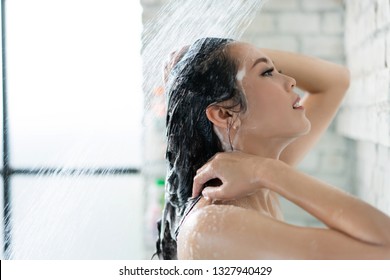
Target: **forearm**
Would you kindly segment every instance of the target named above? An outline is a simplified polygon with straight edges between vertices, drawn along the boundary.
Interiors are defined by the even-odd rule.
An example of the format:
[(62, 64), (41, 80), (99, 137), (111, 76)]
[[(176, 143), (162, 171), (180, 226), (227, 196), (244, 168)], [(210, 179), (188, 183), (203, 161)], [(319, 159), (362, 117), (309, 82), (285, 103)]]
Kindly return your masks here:
[(265, 54), (269, 56), (274, 63), (275, 67), (284, 74), (293, 77), (296, 81), (298, 87), (310, 93), (321, 93), (336, 87), (347, 88), (349, 84), (349, 71), (344, 67), (340, 65), (317, 58), (295, 53), (270, 49), (261, 49)]
[(273, 167), (270, 173), (272, 177), (268, 182), (266, 186), (275, 191), (287, 199), (301, 207), (323, 222), (329, 227), (344, 233), (354, 238), (371, 244), (380, 245), (390, 245), (390, 218), (386, 215), (368, 204), (342, 191), (297, 171), (280, 161), (276, 161), (271, 164)]

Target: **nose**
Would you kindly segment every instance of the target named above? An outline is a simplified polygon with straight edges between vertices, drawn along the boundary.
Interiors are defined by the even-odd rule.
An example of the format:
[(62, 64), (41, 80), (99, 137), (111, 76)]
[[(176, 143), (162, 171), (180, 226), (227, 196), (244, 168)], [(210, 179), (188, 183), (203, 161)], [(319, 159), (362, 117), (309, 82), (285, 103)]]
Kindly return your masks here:
[(286, 81), (286, 89), (287, 91), (291, 91), (296, 85), (296, 80), (292, 77), (285, 75)]

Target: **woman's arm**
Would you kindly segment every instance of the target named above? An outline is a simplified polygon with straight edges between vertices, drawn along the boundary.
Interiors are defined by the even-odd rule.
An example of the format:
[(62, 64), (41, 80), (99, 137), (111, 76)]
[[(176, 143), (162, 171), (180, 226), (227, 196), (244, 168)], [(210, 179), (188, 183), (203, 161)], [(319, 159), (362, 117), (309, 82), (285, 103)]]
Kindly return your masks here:
[(310, 133), (296, 140), (283, 151), (280, 157), (281, 160), (291, 165), (296, 165), (312, 147), (327, 128), (334, 116), (348, 88), (350, 79), (348, 69), (340, 65), (316, 58), (289, 52), (266, 49), (261, 49), (265, 54), (271, 58), (276, 68), (284, 74), (292, 77), (297, 81), (297, 86), (307, 93), (303, 100), (302, 104), (305, 108), (307, 116), (311, 123), (311, 129)]
[(273, 181), (268, 184), (268, 187), (307, 211), (325, 223), (330, 228), (336, 230), (362, 242), (374, 245), (390, 247), (390, 217), (368, 204), (336, 188), (295, 170), (279, 161), (274, 161), (271, 165), (276, 164), (274, 171), (278, 170), (278, 176), (274, 176)]
[(343, 234), (344, 238), (349, 238), (357, 242), (376, 247), (383, 247), (390, 251), (390, 217), (366, 203), (350, 195), (300, 172), (278, 160), (268, 159), (236, 152), (217, 154), (214, 158), (201, 168), (194, 179), (194, 195), (200, 193), (204, 183), (213, 178), (219, 178), (222, 182), (221, 187), (208, 187), (203, 190), (203, 195), (212, 199), (229, 200), (255, 192), (263, 187), (273, 190), (302, 208), (316, 217), (333, 230)]

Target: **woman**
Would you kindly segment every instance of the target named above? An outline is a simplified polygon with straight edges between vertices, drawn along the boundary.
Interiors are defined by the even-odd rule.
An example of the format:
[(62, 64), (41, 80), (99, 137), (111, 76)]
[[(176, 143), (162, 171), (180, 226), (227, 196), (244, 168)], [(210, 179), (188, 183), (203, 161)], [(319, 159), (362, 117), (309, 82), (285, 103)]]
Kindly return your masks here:
[[(173, 58), (173, 67), (168, 77), (166, 90), (168, 99), (167, 132), (168, 142), (167, 150), (168, 170), (166, 192), (166, 204), (162, 219), (159, 224), (160, 236), (157, 245), (157, 254), (164, 259), (376, 259), (390, 258), (390, 218), (369, 205), (335, 188), (301, 173), (294, 168), (315, 143), (328, 126), (335, 114), (349, 85), (349, 72), (344, 67), (328, 62), (292, 53), (256, 48), (249, 44), (220, 38), (205, 38), (184, 49)], [(293, 202), (323, 222), (328, 227), (323, 229), (293, 226), (283, 221), (278, 199), (280, 195)], [(294, 91), (297, 86), (308, 93), (302, 101)]]

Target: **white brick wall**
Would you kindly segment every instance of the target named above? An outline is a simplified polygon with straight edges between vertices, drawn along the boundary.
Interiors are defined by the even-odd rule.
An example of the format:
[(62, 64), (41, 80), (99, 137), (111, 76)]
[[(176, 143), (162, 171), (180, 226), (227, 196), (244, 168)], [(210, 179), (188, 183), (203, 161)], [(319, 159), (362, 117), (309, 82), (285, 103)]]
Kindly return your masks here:
[(268, 11), (279, 12), (286, 11), (290, 12), (291, 11), (298, 10), (300, 6), (300, 1), (298, 0), (268, 0), (263, 9), (263, 11), (268, 12)]
[(243, 37), (244, 40), (251, 42), (260, 47), (273, 48), (305, 53), (305, 54), (317, 56), (337, 62), (344, 63), (343, 31), (344, 33), (344, 12), (342, 2), (335, 0), (318, 1), (290, 0), (269, 0), (248, 28)]
[(390, 213), (390, 193), (389, 189), (390, 183), (390, 169), (389, 165), (390, 159), (390, 149), (372, 142), (364, 141), (358, 141), (357, 148), (357, 172), (358, 176), (356, 176), (357, 194), (358, 195), (368, 202), (374, 205), (386, 213)]
[(278, 18), (278, 29), (281, 33), (298, 34), (318, 34), (320, 30), (320, 23), (321, 19), (318, 14), (314, 13), (290, 12), (286, 12), (279, 17)]
[(356, 1), (348, 0), (344, 2), (346, 6), (345, 29), (345, 40), (346, 60), (351, 72), (352, 83), (338, 119), (337, 130), (342, 134), (356, 141), (356, 169), (354, 178), (356, 186), (356, 191), (359, 196), (386, 212), (390, 214), (390, 75), (390, 1), (386, 0)]
[(342, 0), (301, 0), (301, 4), (304, 11), (319, 12), (327, 11), (331, 11), (335, 10), (339, 11), (342, 4)]
[(305, 36), (302, 41), (302, 52), (306, 54), (321, 57), (326, 59), (340, 62), (344, 55), (342, 38), (341, 37), (321, 35), (314, 36), (309, 37)]

